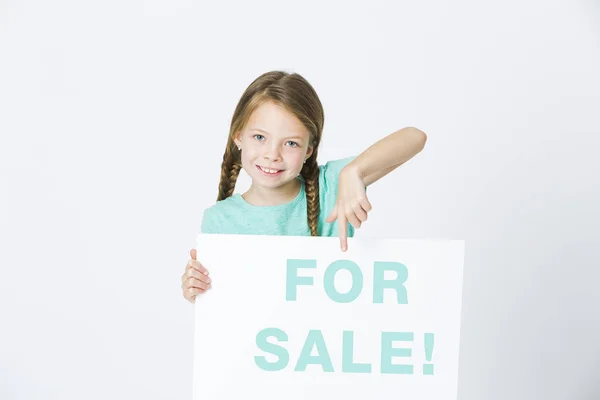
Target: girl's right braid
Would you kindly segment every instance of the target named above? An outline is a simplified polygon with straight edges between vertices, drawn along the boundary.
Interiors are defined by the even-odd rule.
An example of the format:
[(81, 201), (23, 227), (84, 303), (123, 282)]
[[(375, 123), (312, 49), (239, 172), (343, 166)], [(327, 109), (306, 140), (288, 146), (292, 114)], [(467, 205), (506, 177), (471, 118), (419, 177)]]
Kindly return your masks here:
[(241, 164), (238, 160), (240, 156), (233, 153), (237, 150), (233, 141), (234, 140), (229, 139), (223, 158), (221, 169), (221, 174), (219, 186), (219, 190), (217, 200), (218, 201), (231, 197), (233, 194), (238, 176), (241, 169)]

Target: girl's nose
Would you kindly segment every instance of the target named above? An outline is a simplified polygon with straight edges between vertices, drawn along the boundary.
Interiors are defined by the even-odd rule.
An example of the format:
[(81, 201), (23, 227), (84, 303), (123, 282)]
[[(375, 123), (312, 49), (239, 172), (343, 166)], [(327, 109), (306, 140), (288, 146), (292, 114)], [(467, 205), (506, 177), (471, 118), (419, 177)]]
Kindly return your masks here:
[(267, 149), (264, 155), (264, 158), (273, 161), (279, 161), (281, 157), (279, 149), (279, 147), (273, 146)]

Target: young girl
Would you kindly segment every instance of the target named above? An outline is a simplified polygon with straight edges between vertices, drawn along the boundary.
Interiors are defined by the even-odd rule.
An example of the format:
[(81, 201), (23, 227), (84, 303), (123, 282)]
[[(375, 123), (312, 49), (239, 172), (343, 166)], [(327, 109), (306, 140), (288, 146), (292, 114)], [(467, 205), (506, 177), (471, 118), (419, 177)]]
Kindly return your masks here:
[[(201, 233), (314, 236), (339, 236), (342, 251), (347, 250), (347, 241), (367, 218), (371, 205), (366, 195), (367, 187), (410, 159), (423, 149), (427, 136), (416, 128), (408, 127), (395, 132), (375, 143), (358, 156), (329, 161), (320, 167), (316, 161), (324, 123), (324, 111), (318, 96), (312, 86), (299, 74), (279, 71), (272, 71), (259, 76), (244, 92), (234, 112), (222, 164), (217, 203), (204, 211), (201, 226)], [(182, 279), (183, 297), (194, 303), (195, 297), (211, 287), (211, 280), (207, 269), (197, 261), (196, 250), (192, 249)], [(247, 172), (252, 180), (250, 188), (244, 194), (233, 194), (241, 167)]]

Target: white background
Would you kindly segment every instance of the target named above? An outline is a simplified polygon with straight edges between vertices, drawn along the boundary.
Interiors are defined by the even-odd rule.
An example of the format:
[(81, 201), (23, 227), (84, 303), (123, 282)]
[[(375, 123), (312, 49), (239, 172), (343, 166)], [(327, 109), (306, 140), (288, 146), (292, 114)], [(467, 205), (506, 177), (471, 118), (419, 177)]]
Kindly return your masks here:
[[(600, 6), (594, 0), (560, 1), (279, 2), (113, 1), (4, 1), (0, 5), (0, 399), (191, 399), (192, 391), (193, 308), (180, 294), (180, 278), (199, 229), (202, 211), (216, 199), (220, 164), (232, 112), (243, 90), (257, 75), (275, 68), (302, 73), (316, 88), (325, 106), (326, 120), (320, 162), (357, 153), (385, 135), (405, 126), (417, 126), (429, 135), (424, 152), (369, 189), (374, 211), (357, 236), (465, 239), (466, 249), (458, 399), (597, 399), (600, 395), (600, 299), (599, 282), (600, 126)], [(248, 182), (243, 176), (238, 189), (243, 190)]]

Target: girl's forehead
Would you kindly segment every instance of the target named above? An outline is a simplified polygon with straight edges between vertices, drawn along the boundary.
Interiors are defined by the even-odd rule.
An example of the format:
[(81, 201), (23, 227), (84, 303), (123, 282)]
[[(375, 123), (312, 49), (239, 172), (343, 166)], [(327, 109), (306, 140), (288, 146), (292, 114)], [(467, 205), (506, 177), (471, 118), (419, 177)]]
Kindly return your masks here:
[(286, 135), (284, 136), (294, 135), (300, 137), (308, 136), (309, 132), (299, 119), (292, 113), (281, 106), (271, 103), (265, 103), (258, 107), (251, 115), (246, 126), (246, 130), (251, 130), (260, 132), (271, 135)]

